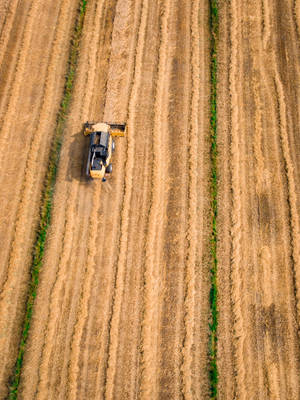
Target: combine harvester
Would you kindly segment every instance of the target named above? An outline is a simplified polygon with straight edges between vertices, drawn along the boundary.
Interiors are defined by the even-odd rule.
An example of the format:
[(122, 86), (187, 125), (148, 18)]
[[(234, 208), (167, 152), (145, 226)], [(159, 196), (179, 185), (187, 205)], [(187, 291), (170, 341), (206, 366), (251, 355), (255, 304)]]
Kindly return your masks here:
[(90, 135), (90, 141), (86, 172), (87, 176), (93, 178), (100, 179), (104, 182), (106, 181), (105, 174), (110, 174), (112, 171), (112, 166), (111, 162), (112, 154), (115, 149), (115, 143), (112, 137), (119, 136), (124, 137), (126, 130), (126, 124), (118, 124), (99, 122), (101, 123), (87, 122), (84, 125), (84, 136)]

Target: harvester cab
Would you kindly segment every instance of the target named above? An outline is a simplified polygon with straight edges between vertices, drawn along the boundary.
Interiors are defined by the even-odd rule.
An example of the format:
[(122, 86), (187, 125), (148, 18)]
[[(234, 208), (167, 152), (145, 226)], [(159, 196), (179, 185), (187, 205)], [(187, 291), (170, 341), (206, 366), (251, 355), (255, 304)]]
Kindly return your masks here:
[(84, 125), (84, 136), (90, 135), (90, 140), (86, 172), (87, 176), (98, 179), (102, 179), (102, 181), (106, 181), (105, 175), (112, 173), (112, 165), (111, 161), (112, 155), (115, 149), (115, 142), (113, 137), (118, 136), (125, 136), (126, 128), (126, 124), (101, 123), (86, 122)]

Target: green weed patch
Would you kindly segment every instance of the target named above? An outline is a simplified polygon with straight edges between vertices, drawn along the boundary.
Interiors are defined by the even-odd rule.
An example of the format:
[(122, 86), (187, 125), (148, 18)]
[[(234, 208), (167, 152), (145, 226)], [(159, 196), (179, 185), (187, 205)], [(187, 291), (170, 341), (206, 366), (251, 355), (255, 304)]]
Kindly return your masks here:
[(210, 114), (211, 160), (211, 199), (212, 221), (211, 246), (211, 264), (210, 277), (211, 281), (210, 298), (210, 311), (209, 334), (209, 368), (210, 390), (210, 399), (217, 399), (218, 391), (218, 379), (217, 356), (217, 339), (218, 317), (218, 296), (217, 273), (218, 262), (217, 257), (217, 223), (218, 205), (217, 201), (218, 185), (217, 162), (217, 74), (217, 56), (218, 34), (218, 0), (210, 0), (210, 19), (211, 41), (211, 85), (210, 108)]

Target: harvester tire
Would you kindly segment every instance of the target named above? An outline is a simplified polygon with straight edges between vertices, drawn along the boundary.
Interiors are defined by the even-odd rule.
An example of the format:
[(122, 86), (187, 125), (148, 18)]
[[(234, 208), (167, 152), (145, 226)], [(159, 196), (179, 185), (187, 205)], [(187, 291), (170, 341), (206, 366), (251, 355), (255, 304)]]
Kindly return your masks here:
[(110, 174), (112, 171), (112, 164), (110, 163), (106, 168), (106, 173)]

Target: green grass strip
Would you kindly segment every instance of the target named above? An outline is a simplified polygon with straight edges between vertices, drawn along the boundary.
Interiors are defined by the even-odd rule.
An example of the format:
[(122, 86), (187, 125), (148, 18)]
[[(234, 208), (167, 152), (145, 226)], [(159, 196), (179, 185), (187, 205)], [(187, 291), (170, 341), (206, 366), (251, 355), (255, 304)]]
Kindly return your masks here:
[(209, 334), (209, 368), (210, 390), (210, 399), (217, 399), (218, 395), (218, 379), (217, 356), (217, 339), (218, 317), (218, 296), (217, 273), (218, 262), (217, 259), (217, 223), (218, 205), (217, 201), (218, 187), (217, 160), (217, 72), (217, 56), (218, 34), (218, 0), (210, 0), (210, 19), (211, 41), (211, 77), (210, 116), (211, 158), (211, 198), (212, 220), (211, 247), (211, 272), (210, 277), (211, 281), (210, 298), (210, 311)]
[(49, 162), (42, 198), (40, 214), (40, 222), (33, 250), (33, 256), (31, 268), (31, 278), (30, 280), (23, 328), (19, 350), (15, 366), (13, 375), (10, 380), (8, 400), (18, 399), (18, 391), (22, 366), (33, 311), (34, 303), (36, 297), (39, 280), (39, 273), (42, 266), (47, 232), (50, 225), (53, 196), (62, 141), (64, 129), (70, 106), (75, 76), (79, 54), (79, 50), (86, 9), (87, 0), (79, 0), (79, 6), (74, 29), (70, 45), (69, 57), (63, 96), (58, 114), (55, 132), (50, 153)]

